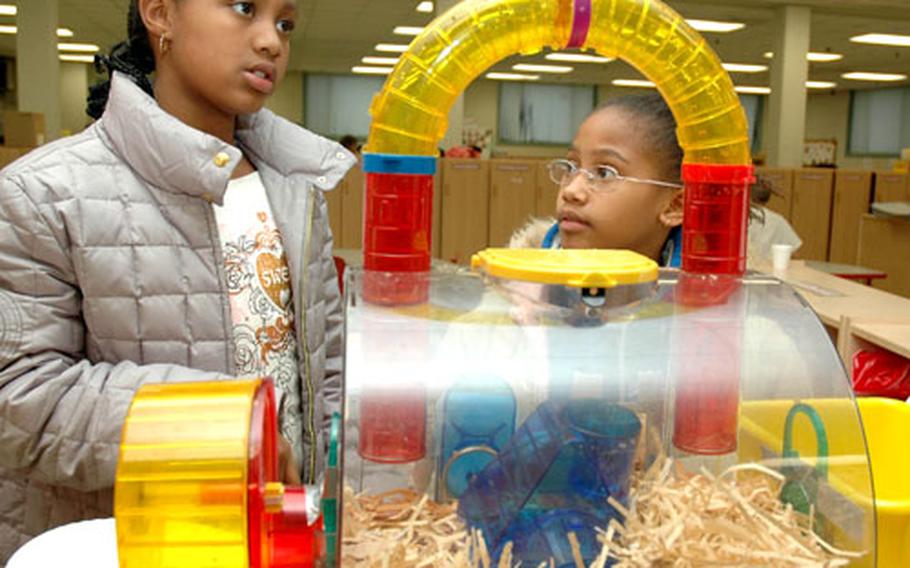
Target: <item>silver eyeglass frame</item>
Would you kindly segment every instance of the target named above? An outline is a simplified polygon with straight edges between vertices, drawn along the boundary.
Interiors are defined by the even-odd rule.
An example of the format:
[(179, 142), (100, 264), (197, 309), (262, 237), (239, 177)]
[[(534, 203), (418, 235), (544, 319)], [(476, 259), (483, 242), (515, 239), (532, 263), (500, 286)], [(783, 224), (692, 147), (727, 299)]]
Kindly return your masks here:
[[(636, 183), (650, 184), (671, 189), (683, 189), (684, 185), (669, 182), (645, 179), (621, 175), (613, 166), (603, 165), (597, 167), (607, 169), (613, 172), (613, 176), (609, 179), (601, 178), (587, 168), (582, 168), (570, 160), (564, 159), (556, 159), (547, 163), (547, 169), (550, 179), (561, 187), (565, 187), (580, 173), (584, 174), (589, 186), (597, 191), (610, 192), (610, 188), (604, 188), (601, 184), (608, 186), (618, 181), (626, 181)], [(558, 180), (554, 170), (558, 166), (562, 168), (567, 168), (566, 175)]]

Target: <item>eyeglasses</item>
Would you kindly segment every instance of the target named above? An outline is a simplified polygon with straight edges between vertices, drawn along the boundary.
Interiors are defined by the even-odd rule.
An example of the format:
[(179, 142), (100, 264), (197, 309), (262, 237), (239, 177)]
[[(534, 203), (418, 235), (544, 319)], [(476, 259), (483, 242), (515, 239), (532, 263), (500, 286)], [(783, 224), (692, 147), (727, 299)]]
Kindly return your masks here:
[(581, 173), (585, 176), (590, 187), (596, 191), (603, 192), (613, 192), (617, 187), (614, 182), (623, 181), (656, 185), (662, 187), (677, 189), (682, 189), (684, 185), (673, 183), (632, 177), (620, 175), (614, 167), (606, 165), (597, 166), (593, 170), (579, 167), (576, 163), (565, 159), (556, 159), (547, 164), (548, 173), (552, 181), (564, 187), (570, 184), (577, 174)]

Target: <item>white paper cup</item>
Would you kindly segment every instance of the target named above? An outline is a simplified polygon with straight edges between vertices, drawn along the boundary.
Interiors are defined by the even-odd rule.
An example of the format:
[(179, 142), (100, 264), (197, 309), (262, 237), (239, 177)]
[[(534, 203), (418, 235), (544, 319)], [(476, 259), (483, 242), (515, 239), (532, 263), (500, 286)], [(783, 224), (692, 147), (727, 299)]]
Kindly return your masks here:
[(787, 270), (794, 247), (788, 244), (774, 244), (772, 247), (772, 258), (773, 268), (775, 272), (782, 272)]

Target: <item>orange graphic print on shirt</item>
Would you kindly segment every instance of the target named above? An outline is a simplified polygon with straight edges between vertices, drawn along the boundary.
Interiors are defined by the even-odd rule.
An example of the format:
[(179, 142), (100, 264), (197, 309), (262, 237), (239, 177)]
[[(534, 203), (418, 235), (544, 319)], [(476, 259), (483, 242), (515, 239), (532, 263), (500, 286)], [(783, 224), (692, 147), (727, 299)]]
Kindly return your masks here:
[[(241, 377), (270, 377), (274, 382), (278, 397), (280, 430), (295, 450), (295, 456), (301, 464), (303, 419), (292, 291), (289, 269), (281, 235), (273, 219), (264, 191), (260, 186), (240, 185), (234, 191), (233, 180), (225, 199), (225, 207), (215, 209), (221, 239), (233, 327), (235, 373)], [(242, 178), (241, 183), (249, 180)]]
[[(257, 218), (262, 225), (254, 235), (241, 235), (225, 247), (226, 265), (229, 271), (228, 279), (232, 311), (235, 327), (239, 324), (250, 331), (259, 347), (258, 351), (259, 365), (268, 367), (269, 361), (275, 357), (280, 357), (294, 347), (293, 315), (290, 311), (291, 291), (288, 265), (279, 234), (266, 213), (258, 211)], [(242, 361), (253, 364), (247, 353)]]

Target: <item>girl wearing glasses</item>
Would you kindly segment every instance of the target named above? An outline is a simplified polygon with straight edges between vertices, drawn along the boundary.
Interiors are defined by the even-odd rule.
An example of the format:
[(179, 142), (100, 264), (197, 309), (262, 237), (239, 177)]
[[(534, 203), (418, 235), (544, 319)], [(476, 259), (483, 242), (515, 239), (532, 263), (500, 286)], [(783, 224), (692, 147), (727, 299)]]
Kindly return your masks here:
[(597, 108), (581, 125), (566, 158), (552, 161), (548, 166), (550, 177), (560, 186), (556, 220), (534, 220), (513, 236), (510, 246), (516, 247), (629, 249), (650, 257), (663, 266), (680, 266), (681, 225), (683, 220), (683, 191), (680, 176), (683, 153), (677, 142), (675, 118), (659, 94), (625, 96), (609, 100)]

